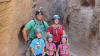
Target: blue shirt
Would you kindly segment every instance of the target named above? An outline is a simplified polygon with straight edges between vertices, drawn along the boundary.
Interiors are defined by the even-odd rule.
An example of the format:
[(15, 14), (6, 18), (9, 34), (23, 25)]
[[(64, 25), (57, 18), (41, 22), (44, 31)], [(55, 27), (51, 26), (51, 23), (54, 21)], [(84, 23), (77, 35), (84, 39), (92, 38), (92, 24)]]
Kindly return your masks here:
[(42, 54), (42, 50), (45, 46), (44, 40), (43, 39), (39, 39), (35, 38), (37, 39), (33, 39), (30, 45), (31, 49), (32, 47), (35, 53), (35, 55)]

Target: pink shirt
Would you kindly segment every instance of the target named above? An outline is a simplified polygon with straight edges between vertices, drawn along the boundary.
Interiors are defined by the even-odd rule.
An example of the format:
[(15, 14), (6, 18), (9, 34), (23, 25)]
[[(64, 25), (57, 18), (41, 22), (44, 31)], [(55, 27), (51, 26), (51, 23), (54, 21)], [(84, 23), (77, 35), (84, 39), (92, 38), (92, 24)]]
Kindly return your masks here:
[(48, 50), (47, 51), (48, 56), (49, 55), (53, 55), (54, 53), (54, 51), (52, 51), (55, 47), (56, 49), (56, 45), (53, 43), (49, 43), (47, 47), (48, 48), (50, 49)]
[(58, 47), (60, 52), (60, 56), (68, 56), (68, 44), (60, 44)]

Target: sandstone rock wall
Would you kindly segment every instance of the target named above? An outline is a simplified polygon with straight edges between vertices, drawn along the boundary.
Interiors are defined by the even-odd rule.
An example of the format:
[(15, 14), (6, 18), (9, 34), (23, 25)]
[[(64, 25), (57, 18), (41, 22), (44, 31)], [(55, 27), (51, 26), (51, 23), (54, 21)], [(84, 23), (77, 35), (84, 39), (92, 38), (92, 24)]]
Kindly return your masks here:
[(30, 1), (26, 0), (0, 0), (0, 56), (22, 56), (21, 53), (23, 51), (20, 50), (19, 43), (20, 43), (18, 38), (18, 34), (20, 29), (22, 25), (26, 23), (28, 20), (29, 22), (30, 12), (30, 4), (29, 6)]
[(0, 0), (0, 56), (25, 56), (25, 50), (26, 48), (23, 42), (22, 34), (21, 31), (23, 27), (23, 25), (29, 21), (31, 19), (33, 19), (35, 12), (35, 11), (41, 7), (43, 7), (43, 10), (45, 14), (45, 20), (49, 22), (47, 23), (50, 23), (52, 18), (52, 15), (57, 14), (59, 14), (61, 17), (61, 22), (64, 24), (66, 32), (68, 33), (70, 37), (69, 36), (69, 41), (71, 49), (71, 52), (75, 54), (77, 56), (100, 56), (100, 38), (100, 6), (100, 1), (98, 0), (66, 0), (41, 0), (43, 1), (37, 0)]
[(99, 27), (100, 22), (99, 24), (99, 18), (98, 20), (99, 16), (99, 7), (100, 3), (99, 5), (99, 0), (87, 0), (89, 1), (84, 0), (86, 2), (84, 3), (83, 4), (83, 0), (75, 0), (76, 1), (72, 0), (68, 0), (66, 1), (67, 3), (67, 7), (65, 9), (66, 13), (65, 14), (64, 20), (63, 22), (65, 26), (67, 29), (68, 34), (70, 35), (69, 42), (71, 47), (71, 51), (78, 56), (98, 56), (97, 52), (98, 54), (99, 52), (98, 53), (99, 49), (99, 39), (100, 35), (98, 31), (99, 31), (100, 27), (99, 29), (100, 25)]
[(97, 23), (98, 27), (98, 39), (97, 42), (98, 40), (97, 44), (98, 42), (97, 52), (97, 56), (99, 56), (100, 54), (100, 0), (96, 0), (96, 1), (95, 14), (97, 19), (98, 25)]

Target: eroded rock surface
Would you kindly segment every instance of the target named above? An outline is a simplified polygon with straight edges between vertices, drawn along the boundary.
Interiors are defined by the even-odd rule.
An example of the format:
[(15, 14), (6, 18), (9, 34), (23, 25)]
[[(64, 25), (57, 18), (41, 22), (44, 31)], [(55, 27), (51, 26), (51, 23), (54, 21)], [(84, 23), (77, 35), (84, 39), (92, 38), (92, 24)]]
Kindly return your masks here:
[(25, 52), (26, 46), (24, 44), (21, 31), (23, 27), (23, 25), (29, 21), (29, 20), (33, 19), (35, 12), (35, 11), (41, 7), (43, 7), (43, 10), (45, 14), (45, 20), (49, 23), (51, 22), (52, 16), (52, 15), (57, 14), (59, 14), (61, 17), (61, 22), (65, 27), (66, 31), (69, 35), (69, 39), (70, 47), (72, 54), (75, 54), (72, 56), (100, 56), (100, 38), (100, 6), (100, 1), (98, 0), (66, 0), (41, 0), (43, 1), (37, 0), (0, 0), (0, 56), (25, 56)]
[(69, 41), (71, 49), (72, 52), (78, 56), (98, 56), (97, 52), (98, 54), (99, 52), (98, 53), (99, 49), (99, 39), (100, 37), (99, 28), (100, 30), (99, 26), (100, 28), (99, 23), (100, 25), (99, 21), (98, 17), (99, 19), (99, 13), (98, 15), (99, 11), (99, 7), (100, 5), (99, 0), (84, 0), (84, 2), (83, 4), (83, 0), (74, 0), (76, 1), (72, 0), (67, 0), (68, 3), (66, 4), (69, 5), (65, 8), (66, 10), (64, 21), (63, 21), (66, 28), (67, 28), (67, 32), (68, 32), (70, 36)]

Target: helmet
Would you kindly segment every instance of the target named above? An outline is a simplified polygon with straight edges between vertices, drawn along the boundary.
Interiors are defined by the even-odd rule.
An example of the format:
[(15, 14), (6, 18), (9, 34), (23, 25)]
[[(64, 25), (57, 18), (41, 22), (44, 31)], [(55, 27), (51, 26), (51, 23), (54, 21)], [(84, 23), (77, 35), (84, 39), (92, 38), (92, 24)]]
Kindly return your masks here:
[(35, 29), (34, 33), (41, 33), (41, 30), (39, 29)]
[(64, 34), (60, 37), (62, 38), (66, 38), (67, 36), (68, 35)]
[(43, 15), (43, 11), (39, 10), (37, 10), (35, 15), (37, 15), (41, 13), (41, 15)]
[(55, 15), (54, 14), (53, 19), (60, 19), (60, 16), (59, 15)]
[(47, 38), (52, 38), (54, 36), (52, 34), (48, 34)]

